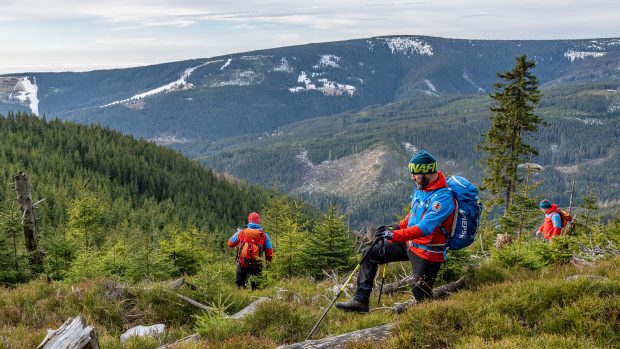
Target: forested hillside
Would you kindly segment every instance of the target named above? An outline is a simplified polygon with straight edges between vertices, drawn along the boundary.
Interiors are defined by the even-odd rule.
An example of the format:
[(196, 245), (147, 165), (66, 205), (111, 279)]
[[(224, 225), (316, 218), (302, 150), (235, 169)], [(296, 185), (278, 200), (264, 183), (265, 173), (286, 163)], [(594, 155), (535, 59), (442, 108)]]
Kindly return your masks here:
[[(361, 111), (317, 118), (282, 127), (269, 134), (260, 134), (250, 138), (226, 138), (214, 143), (180, 144), (172, 146), (202, 161), (216, 170), (268, 186), (278, 183), (285, 192), (301, 193), (317, 205), (327, 202), (328, 198), (344, 201), (353, 222), (389, 222), (400, 209), (411, 188), (404, 165), (417, 149), (427, 149), (437, 156), (443, 171), (452, 174), (463, 174), (479, 183), (482, 177), (482, 170), (479, 163), (482, 155), (476, 149), (481, 133), (489, 129), (489, 108), (492, 100), (486, 96), (449, 95), (440, 97), (420, 97)], [(619, 187), (620, 149), (617, 141), (620, 136), (620, 86), (618, 82), (576, 84), (560, 87), (549, 86), (544, 88), (541, 103), (536, 112), (549, 124), (527, 139), (540, 153), (531, 160), (543, 166), (543, 171), (536, 175), (535, 180), (540, 183), (539, 193), (564, 206), (568, 206), (572, 179), (576, 175), (575, 199), (591, 189), (599, 198), (601, 206), (607, 208), (617, 207), (620, 191)], [(322, 167), (334, 167), (350, 158), (367, 159), (366, 168), (376, 167), (383, 175), (372, 179), (377, 182), (375, 188), (367, 192), (360, 185), (347, 193), (322, 190), (308, 185), (314, 174), (306, 161), (311, 161), (315, 171)], [(389, 166), (373, 158), (365, 158), (371, 149), (380, 149), (391, 158)], [(356, 177), (360, 184), (369, 179), (358, 171), (347, 175)], [(308, 159), (301, 159), (305, 150)]]
[[(260, 209), (274, 196), (265, 190), (239, 181), (232, 182), (171, 150), (97, 126), (88, 127), (56, 120), (51, 121), (24, 114), (0, 116), (0, 179), (3, 184), (0, 194), (0, 206), (2, 230), (0, 241), (4, 266), (26, 262), (11, 255), (22, 254), (21, 250), (11, 246), (21, 239), (20, 217), (15, 197), (13, 176), (20, 171), (28, 174), (34, 201), (45, 200), (35, 209), (43, 245), (47, 251), (47, 270), (55, 277), (63, 277), (80, 253), (112, 246), (140, 253), (149, 248), (158, 248), (161, 239), (170, 239), (170, 231), (191, 231), (201, 240), (216, 249), (223, 249), (227, 237), (235, 227), (244, 225), (248, 212)], [(2, 271), (8, 274), (13, 270), (18, 274), (28, 274), (26, 266)], [(13, 279), (18, 280), (26, 275), (16, 275)], [(7, 276), (4, 282), (10, 282), (13, 277)]]

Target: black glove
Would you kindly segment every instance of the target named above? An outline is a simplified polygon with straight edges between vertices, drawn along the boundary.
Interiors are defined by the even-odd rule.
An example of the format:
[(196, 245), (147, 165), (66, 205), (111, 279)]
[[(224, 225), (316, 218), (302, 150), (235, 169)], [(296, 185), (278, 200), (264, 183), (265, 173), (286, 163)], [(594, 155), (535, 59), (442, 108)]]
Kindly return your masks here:
[(392, 240), (393, 236), (394, 235), (393, 230), (388, 230), (386, 226), (382, 226), (378, 227), (375, 233), (375, 238), (378, 239), (383, 239)]

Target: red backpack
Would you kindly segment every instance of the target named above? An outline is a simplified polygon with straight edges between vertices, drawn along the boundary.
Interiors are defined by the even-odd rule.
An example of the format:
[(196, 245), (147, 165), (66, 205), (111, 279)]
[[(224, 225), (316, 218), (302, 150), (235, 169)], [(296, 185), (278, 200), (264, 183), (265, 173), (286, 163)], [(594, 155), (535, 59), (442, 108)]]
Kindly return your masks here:
[(262, 230), (246, 228), (241, 231), (238, 236), (239, 238), (239, 243), (236, 258), (239, 265), (244, 268), (260, 268), (262, 265), (262, 259), (265, 241), (266, 241), (266, 236)]

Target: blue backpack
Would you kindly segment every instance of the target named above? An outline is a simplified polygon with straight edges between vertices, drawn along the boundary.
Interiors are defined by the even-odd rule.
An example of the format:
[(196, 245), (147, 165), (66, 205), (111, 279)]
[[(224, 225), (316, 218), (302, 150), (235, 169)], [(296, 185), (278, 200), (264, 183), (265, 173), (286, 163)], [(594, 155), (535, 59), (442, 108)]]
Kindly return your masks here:
[(474, 242), (479, 223), (482, 208), (482, 204), (478, 202), (478, 189), (473, 184), (463, 177), (459, 176), (452, 176), (447, 179), (447, 183), (456, 201), (456, 208), (458, 213), (455, 217), (452, 228), (450, 233), (444, 232), (447, 236), (447, 246), (449, 250), (458, 250), (466, 247), (470, 245)]

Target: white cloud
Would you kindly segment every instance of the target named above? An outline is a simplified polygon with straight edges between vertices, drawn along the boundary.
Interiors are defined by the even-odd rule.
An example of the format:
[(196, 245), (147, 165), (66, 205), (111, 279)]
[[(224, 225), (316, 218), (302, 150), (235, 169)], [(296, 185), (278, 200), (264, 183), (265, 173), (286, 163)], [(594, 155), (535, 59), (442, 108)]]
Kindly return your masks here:
[[(88, 0), (0, 0), (0, 46), (12, 48), (12, 55), (3, 58), (0, 64), (0, 71), (7, 71), (9, 66), (16, 66), (33, 55), (45, 58), (51, 57), (54, 50), (71, 52), (70, 57), (85, 57), (84, 61), (74, 60), (75, 64), (84, 65), (94, 61), (109, 65), (116, 56), (120, 65), (135, 62), (163, 62), (174, 57), (195, 58), (290, 45), (390, 35), (422, 35), (474, 39), (544, 39), (620, 37), (620, 28), (617, 24), (620, 11), (620, 1), (614, 0), (550, 0), (543, 2), (531, 0), (461, 0), (384, 2), (379, 0), (315, 0), (311, 2), (296, 0), (256, 0), (250, 1), (228, 0)], [(65, 64), (59, 57), (56, 64)]]

